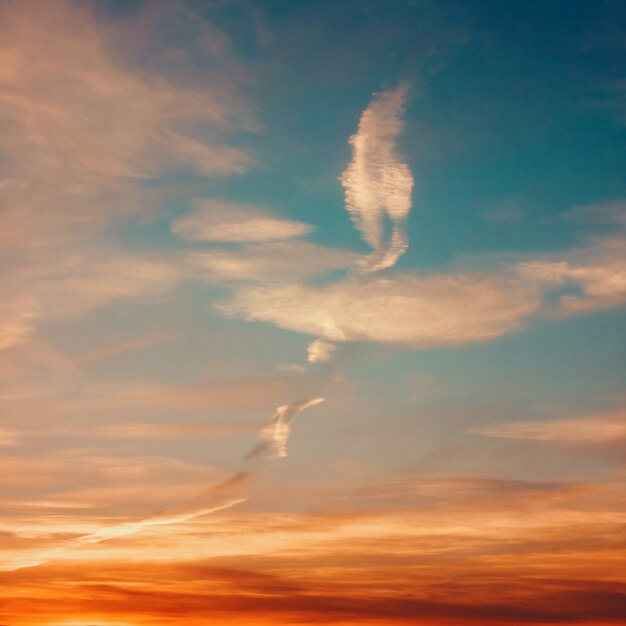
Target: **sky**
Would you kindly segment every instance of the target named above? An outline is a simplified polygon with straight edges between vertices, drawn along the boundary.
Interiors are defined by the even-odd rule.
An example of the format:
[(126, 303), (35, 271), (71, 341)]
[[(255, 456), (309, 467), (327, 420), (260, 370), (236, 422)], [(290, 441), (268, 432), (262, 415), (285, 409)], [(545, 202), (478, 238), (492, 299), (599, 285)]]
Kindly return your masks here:
[(0, 0), (0, 624), (4, 626), (305, 626), (407, 626), (618, 625), (626, 622), (626, 347), (624, 325), (626, 298), (626, 3), (619, 1), (372, 0)]

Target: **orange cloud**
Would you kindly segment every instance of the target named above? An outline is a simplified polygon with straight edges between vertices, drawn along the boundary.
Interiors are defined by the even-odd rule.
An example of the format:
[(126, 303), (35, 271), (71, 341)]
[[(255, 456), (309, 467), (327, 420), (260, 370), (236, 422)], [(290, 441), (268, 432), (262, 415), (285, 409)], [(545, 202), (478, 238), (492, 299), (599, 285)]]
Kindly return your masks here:
[[(189, 624), (234, 623), (308, 624), (322, 621), (328, 624), (434, 624), (438, 626), (538, 624), (619, 624), (626, 604), (624, 557), (626, 549), (620, 530), (626, 520), (622, 508), (623, 490), (617, 485), (519, 482), (451, 478), (439, 480), (403, 481), (363, 487), (359, 493), (334, 489), (327, 495), (353, 498), (352, 511), (305, 513), (238, 511), (236, 517), (226, 511), (119, 538), (68, 552), (60, 562), (0, 574), (5, 601), (0, 611), (3, 621), (20, 625), (49, 624), (73, 618), (172, 625), (184, 618)], [(368, 498), (379, 492), (390, 496), (386, 510), (369, 510)], [(409, 507), (399, 508), (391, 503), (401, 497)]]
[(518, 439), (557, 443), (588, 444), (622, 441), (626, 440), (626, 414), (623, 410), (607, 414), (593, 415), (567, 419), (529, 422), (517, 422), (494, 425), (472, 430), (473, 432), (491, 437)]
[[(192, 22), (200, 40), (205, 30), (218, 33), (200, 14), (178, 12), (159, 2), (133, 18), (143, 37), (130, 36), (119, 23), (96, 16), (97, 6), (89, 2), (26, 0), (22, 2), (4, 2), (0, 7), (0, 121), (4, 130), (0, 143), (5, 178), (0, 181), (0, 239), (7, 261), (0, 279), (0, 349), (26, 341), (41, 322), (77, 315), (120, 298), (145, 296), (168, 291), (179, 279), (174, 265), (110, 250), (102, 242), (102, 232), (114, 218), (155, 211), (155, 193), (145, 188), (145, 182), (175, 168), (196, 170), (210, 177), (231, 175), (249, 168), (253, 161), (246, 149), (224, 145), (229, 134), (255, 128), (231, 58), (223, 58), (223, 70), (192, 79), (190, 70), (185, 81), (170, 63), (151, 67), (146, 60), (167, 53), (166, 30), (186, 19)], [(190, 42), (185, 67), (190, 68), (227, 53)], [(94, 251), (94, 232), (101, 232), (100, 251)], [(156, 46), (149, 38), (162, 42), (159, 51), (138, 48)]]

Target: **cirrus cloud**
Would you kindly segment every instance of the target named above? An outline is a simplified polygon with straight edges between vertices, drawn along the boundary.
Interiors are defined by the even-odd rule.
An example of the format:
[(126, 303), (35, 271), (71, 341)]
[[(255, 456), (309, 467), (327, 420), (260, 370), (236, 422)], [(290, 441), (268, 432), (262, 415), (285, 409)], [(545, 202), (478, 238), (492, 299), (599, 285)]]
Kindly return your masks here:
[(174, 220), (171, 227), (172, 233), (185, 239), (193, 241), (222, 242), (259, 242), (281, 240), (304, 236), (313, 230), (312, 226), (305, 223), (273, 216), (267, 210), (253, 205), (241, 204), (218, 200), (202, 199), (194, 201), (195, 211)]
[(370, 279), (350, 278), (344, 281), (318, 286), (297, 284), (240, 288), (231, 298), (216, 305), (216, 309), (223, 314), (272, 323), (281, 328), (323, 337), (331, 341), (366, 341), (401, 344), (419, 348), (454, 346), (493, 338), (518, 328), (523, 320), (538, 310), (541, 304), (541, 293), (533, 284), (515, 278), (483, 273), (418, 276), (408, 274)]

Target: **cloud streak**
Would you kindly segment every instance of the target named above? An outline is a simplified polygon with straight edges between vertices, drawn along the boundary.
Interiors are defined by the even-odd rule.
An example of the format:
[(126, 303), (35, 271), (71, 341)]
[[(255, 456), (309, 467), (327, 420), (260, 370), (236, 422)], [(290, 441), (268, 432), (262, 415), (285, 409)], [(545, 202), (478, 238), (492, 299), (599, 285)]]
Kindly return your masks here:
[(278, 407), (270, 423), (261, 431), (257, 445), (245, 456), (245, 460), (252, 460), (270, 458), (279, 458), (287, 456), (286, 444), (295, 420), (296, 416), (301, 412), (308, 408), (324, 402), (325, 398), (318, 397)]
[(348, 251), (330, 248), (305, 241), (296, 240), (292, 241), (277, 241), (244, 245), (237, 249), (217, 248), (188, 253), (185, 257), (185, 267), (195, 278), (210, 283), (220, 283), (239, 282), (266, 283), (287, 282), (309, 278), (330, 270), (347, 268), (352, 265), (357, 255)]
[[(61, 558), (70, 550), (78, 549), (84, 546), (135, 534), (149, 527), (176, 524), (226, 509), (246, 501), (250, 490), (250, 482), (260, 471), (256, 465), (251, 470), (237, 473), (222, 483), (208, 489), (184, 504), (149, 515), (140, 519), (120, 524), (107, 525), (92, 533), (82, 534), (59, 546), (34, 554), (25, 555), (5, 564), (1, 569), (13, 570), (40, 565), (54, 559)], [(324, 401), (320, 396), (278, 407), (270, 423), (260, 431), (258, 444), (243, 458), (247, 461), (263, 460), (287, 456), (286, 445), (296, 416), (301, 412)], [(140, 425), (140, 436), (171, 434), (169, 428), (157, 425)], [(194, 432), (202, 432), (201, 425), (194, 425)], [(137, 425), (130, 425), (130, 436), (136, 435), (132, 427)], [(129, 434), (123, 427), (121, 435)]]
[[(405, 222), (411, 208), (411, 195), (413, 187), (413, 177), (407, 164), (401, 161), (397, 154), (396, 142), (403, 129), (402, 115), (407, 93), (407, 86), (402, 85), (376, 95), (361, 116), (357, 131), (350, 139), (353, 155), (351, 162), (340, 178), (345, 191), (346, 207), (363, 238), (375, 252), (361, 263), (362, 270), (372, 272), (393, 266), (409, 245), (405, 229)], [(384, 215), (391, 219), (392, 229), (388, 242), (384, 236)]]
[(268, 210), (256, 206), (209, 199), (199, 199), (194, 201), (195, 211), (174, 220), (171, 226), (172, 233), (187, 240), (196, 241), (235, 243), (275, 241), (304, 236), (312, 232), (314, 227), (305, 223), (273, 216)]
[(525, 421), (494, 425), (481, 428), (473, 429), (472, 432), (496, 438), (519, 439), (551, 443), (576, 444), (596, 444), (626, 441), (626, 412), (618, 411), (614, 413), (588, 416), (569, 419), (538, 421)]

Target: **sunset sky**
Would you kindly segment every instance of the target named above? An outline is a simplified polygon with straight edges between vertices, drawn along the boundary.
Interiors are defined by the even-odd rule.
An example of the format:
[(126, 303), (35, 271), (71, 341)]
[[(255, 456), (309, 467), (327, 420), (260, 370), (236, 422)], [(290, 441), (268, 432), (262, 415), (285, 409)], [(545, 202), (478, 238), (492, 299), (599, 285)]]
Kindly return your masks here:
[(626, 4), (621, 0), (386, 0), (0, 0), (0, 626), (395, 626), (621, 625), (626, 623), (626, 53)]

